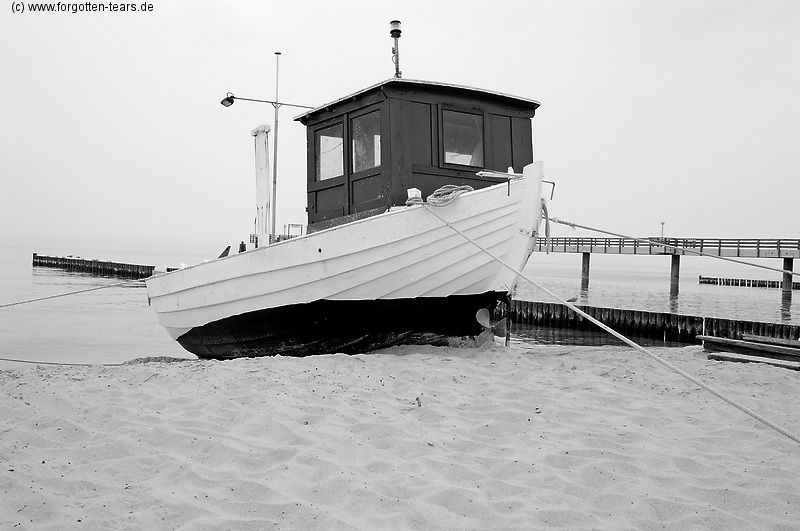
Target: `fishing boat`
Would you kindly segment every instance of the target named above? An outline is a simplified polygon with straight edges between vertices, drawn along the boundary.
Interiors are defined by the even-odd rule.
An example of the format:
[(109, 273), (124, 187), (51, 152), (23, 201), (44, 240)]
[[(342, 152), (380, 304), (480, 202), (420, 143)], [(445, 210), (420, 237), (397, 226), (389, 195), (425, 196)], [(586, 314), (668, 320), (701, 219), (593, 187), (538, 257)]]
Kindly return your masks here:
[(254, 129), (257, 155), (257, 248), (148, 278), (146, 282), (149, 301), (170, 336), (197, 357), (220, 359), (275, 355), (298, 356), (334, 352), (357, 353), (402, 343), (442, 344), (451, 338), (477, 337), (487, 325), (476, 320), (476, 313), (508, 299), (533, 250), (542, 220), (542, 164), (533, 162), (532, 121), (539, 102), (483, 89), (394, 77), (308, 111), (294, 118), (307, 128), (307, 228), (301, 236), (271, 242), (268, 234), (269, 172), (265, 160), (269, 126)]

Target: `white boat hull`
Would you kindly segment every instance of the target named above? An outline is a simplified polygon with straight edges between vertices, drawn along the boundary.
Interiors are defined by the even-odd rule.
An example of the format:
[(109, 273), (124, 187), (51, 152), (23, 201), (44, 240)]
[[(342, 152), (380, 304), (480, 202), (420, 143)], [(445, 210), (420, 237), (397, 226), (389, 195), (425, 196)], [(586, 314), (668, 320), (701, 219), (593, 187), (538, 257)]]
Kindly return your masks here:
[[(277, 354), (306, 354), (324, 351), (371, 348), (396, 341), (478, 329), (473, 313), (514, 290), (518, 276), (532, 251), (541, 218), (541, 162), (526, 167), (523, 178), (463, 194), (447, 206), (418, 205), (396, 208), (389, 212), (147, 279), (148, 298), (171, 337), (198, 356), (219, 358)], [(465, 305), (472, 316), (462, 326), (448, 321), (462, 320)], [(505, 266), (480, 249), (477, 244), (512, 267)], [(439, 314), (456, 310), (457, 317)]]

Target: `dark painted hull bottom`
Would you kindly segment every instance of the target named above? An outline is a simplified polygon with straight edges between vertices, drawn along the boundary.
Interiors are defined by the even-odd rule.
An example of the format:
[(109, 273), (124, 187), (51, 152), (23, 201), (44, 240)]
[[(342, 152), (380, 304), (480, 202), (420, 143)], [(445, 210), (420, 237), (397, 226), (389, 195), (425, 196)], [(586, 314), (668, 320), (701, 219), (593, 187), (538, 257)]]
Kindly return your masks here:
[(204, 359), (225, 359), (279, 355), (296, 356), (336, 353), (362, 353), (399, 344), (422, 344), (447, 345), (448, 339), (454, 337), (476, 336), (483, 331), (475, 316), (479, 309), (486, 308), (492, 311), (498, 302), (506, 299), (506, 292), (489, 292), (477, 295), (387, 300), (334, 301), (324, 300), (257, 311), (235, 316), (194, 328), (177, 339), (186, 350)]

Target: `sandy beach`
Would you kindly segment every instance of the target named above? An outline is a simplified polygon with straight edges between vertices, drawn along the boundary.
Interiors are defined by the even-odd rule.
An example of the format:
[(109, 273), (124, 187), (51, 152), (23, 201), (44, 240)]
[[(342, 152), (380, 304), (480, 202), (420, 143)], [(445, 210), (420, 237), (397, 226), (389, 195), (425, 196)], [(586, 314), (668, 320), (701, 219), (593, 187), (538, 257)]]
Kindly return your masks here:
[[(218, 362), (188, 360), (145, 360), (117, 366), (0, 365), (0, 529), (552, 529), (796, 529), (800, 518), (800, 446), (634, 350), (621, 347), (544, 346), (523, 351), (498, 345), (478, 349), (459, 347), (398, 347), (362, 356), (330, 355), (298, 359), (281, 357)], [(736, 400), (796, 434), (800, 422), (800, 372), (767, 366), (708, 361), (700, 347), (652, 350)]]

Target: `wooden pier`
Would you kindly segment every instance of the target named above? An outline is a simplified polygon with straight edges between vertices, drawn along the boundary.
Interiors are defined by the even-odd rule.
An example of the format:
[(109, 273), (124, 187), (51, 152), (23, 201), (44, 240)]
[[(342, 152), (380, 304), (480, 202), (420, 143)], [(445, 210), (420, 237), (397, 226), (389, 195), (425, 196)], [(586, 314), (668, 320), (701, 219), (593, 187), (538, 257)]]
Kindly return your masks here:
[(625, 238), (609, 238), (563, 237), (564, 238), (538, 239), (536, 250), (540, 252), (582, 253), (582, 284), (588, 285), (591, 254), (667, 255), (671, 256), (671, 291), (677, 291), (679, 283), (680, 257), (687, 255), (707, 255), (725, 258), (778, 258), (783, 259), (781, 289), (790, 296), (793, 288), (792, 276), (794, 259), (800, 258), (800, 239), (720, 239), (698, 238), (673, 238), (657, 237), (645, 239)]
[[(782, 288), (783, 281), (730, 278), (706, 277), (701, 275), (699, 278), (699, 284), (704, 284), (726, 286), (748, 287), (765, 288)], [(800, 290), (800, 282), (792, 282), (792, 290)]]
[(60, 257), (41, 255), (33, 252), (32, 263), (33, 267), (44, 267), (60, 269), (65, 271), (83, 273), (97, 276), (116, 277), (130, 279), (140, 279), (152, 276), (156, 266), (131, 264), (80, 258), (73, 256)]
[[(793, 340), (800, 340), (800, 325), (759, 322), (646, 311), (584, 306), (579, 304), (579, 309), (616, 331), (626, 336), (692, 344), (700, 344), (699, 336), (708, 336), (735, 339), (741, 339), (746, 335)], [(513, 323), (564, 329), (600, 331), (599, 327), (563, 304), (530, 301), (512, 300), (509, 315)], [(506, 305), (501, 302), (495, 310), (494, 319), (500, 319), (506, 315)]]
[(590, 253), (644, 255), (693, 255), (692, 251), (715, 256), (734, 258), (800, 258), (800, 239), (720, 239), (698, 238), (649, 238), (647, 242), (631, 238), (599, 238), (567, 237), (565, 238), (551, 238), (547, 243), (544, 238), (537, 239), (537, 250), (541, 252)]

